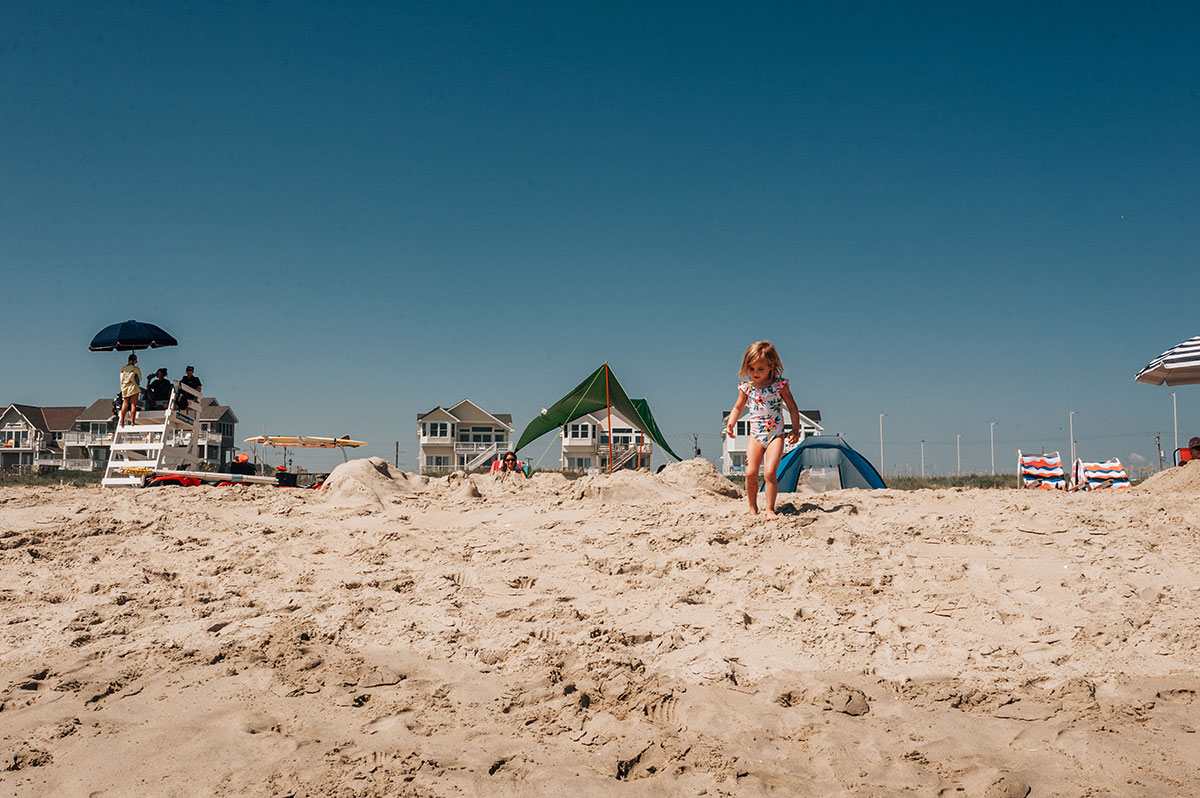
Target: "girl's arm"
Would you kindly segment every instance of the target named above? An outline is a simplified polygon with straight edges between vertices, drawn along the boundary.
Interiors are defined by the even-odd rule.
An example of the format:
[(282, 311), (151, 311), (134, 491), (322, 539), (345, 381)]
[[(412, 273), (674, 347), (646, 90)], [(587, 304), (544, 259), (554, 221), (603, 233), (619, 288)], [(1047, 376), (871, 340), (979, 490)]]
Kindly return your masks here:
[(788, 443), (793, 444), (798, 442), (800, 433), (800, 414), (796, 403), (788, 385), (783, 385), (781, 389), (780, 393), (789, 411), (792, 421), (792, 429), (787, 438)]
[(739, 389), (738, 398), (729, 416), (725, 431), (728, 437), (736, 437), (735, 425), (747, 401), (747, 395)]

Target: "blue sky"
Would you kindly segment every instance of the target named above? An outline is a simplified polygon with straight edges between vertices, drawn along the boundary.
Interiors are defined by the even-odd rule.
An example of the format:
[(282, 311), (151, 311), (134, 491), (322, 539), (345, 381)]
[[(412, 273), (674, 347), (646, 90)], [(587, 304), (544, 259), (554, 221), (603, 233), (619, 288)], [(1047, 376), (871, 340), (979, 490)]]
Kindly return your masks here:
[[(1173, 445), (1171, 389), (1133, 384), (1132, 375), (1162, 350), (1198, 333), (1200, 184), (1200, 14), (1185, 4), (814, 4), (810, 5), (642, 4), (94, 3), (6, 3), (0, 10), (0, 262), (5, 278), (6, 354), (0, 366), (0, 402), (84, 404), (115, 391), (119, 355), (87, 353), (86, 344), (103, 325), (131, 317), (160, 323), (182, 346), (142, 355), (144, 367), (196, 365), (208, 391), (236, 408), (243, 433), (352, 435), (372, 442), (371, 452), (415, 466), (415, 415), (469, 397), (523, 425), (607, 359), (632, 395), (646, 395), (675, 450), (687, 452), (694, 431), (706, 456), (718, 456), (720, 413), (733, 405), (740, 353), (756, 338), (777, 342), (801, 407), (821, 409), (827, 426), (877, 461), (879, 413), (885, 417), (886, 469), (918, 469), (923, 438), (927, 472), (954, 471), (956, 435), (961, 435), (963, 470), (990, 468), (989, 423), (995, 421), (997, 470), (1011, 471), (1016, 449), (1067, 449), (1070, 410), (1081, 456), (1155, 459), (1153, 432)], [(1177, 388), (1180, 437), (1200, 434), (1200, 386)]]

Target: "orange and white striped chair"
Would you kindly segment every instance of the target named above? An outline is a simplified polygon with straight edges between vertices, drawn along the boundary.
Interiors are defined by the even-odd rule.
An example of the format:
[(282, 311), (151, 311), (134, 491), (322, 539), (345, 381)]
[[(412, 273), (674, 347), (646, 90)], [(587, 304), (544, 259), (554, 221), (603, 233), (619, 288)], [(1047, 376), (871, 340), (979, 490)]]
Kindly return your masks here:
[(1025, 455), (1018, 451), (1018, 471), (1024, 488), (1029, 489), (1052, 490), (1064, 490), (1066, 486), (1066, 477), (1062, 460), (1058, 452)]
[(1124, 468), (1119, 459), (1113, 458), (1102, 462), (1087, 462), (1080, 460), (1076, 460), (1072, 469), (1072, 490), (1123, 489), (1129, 489), (1131, 484)]

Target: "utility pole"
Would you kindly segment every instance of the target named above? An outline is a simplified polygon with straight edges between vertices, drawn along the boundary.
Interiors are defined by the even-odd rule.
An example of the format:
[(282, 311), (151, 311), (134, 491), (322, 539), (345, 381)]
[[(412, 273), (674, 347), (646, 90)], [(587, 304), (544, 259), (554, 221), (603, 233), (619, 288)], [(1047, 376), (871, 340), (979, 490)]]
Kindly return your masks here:
[(398, 470), (399, 442), (396, 440), (395, 445), (394, 465)]
[(922, 438), (921, 442), (921, 476), (923, 480), (925, 477), (925, 442)]
[(995, 476), (994, 440), (994, 427), (997, 422), (990, 422), (989, 428), (991, 443), (991, 473), (994, 478)]
[(957, 476), (961, 476), (961, 434), (956, 434), (956, 453), (957, 457), (956, 474)]
[(1163, 464), (1163, 454), (1160, 437), (1162, 433), (1155, 433), (1154, 438), (1156, 442), (1156, 446), (1158, 453), (1158, 471), (1162, 472)]
[(693, 458), (699, 458), (701, 455), (701, 450), (698, 444), (698, 436), (695, 432), (691, 436), (692, 441), (693, 453)]

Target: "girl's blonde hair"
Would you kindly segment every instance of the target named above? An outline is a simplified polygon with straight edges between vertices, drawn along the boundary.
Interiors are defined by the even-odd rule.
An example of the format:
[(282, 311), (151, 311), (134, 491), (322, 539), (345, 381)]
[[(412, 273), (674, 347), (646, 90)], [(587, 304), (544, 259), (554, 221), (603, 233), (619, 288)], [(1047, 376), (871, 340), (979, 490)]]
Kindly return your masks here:
[(777, 379), (782, 376), (784, 369), (781, 359), (773, 344), (768, 341), (756, 341), (749, 346), (744, 355), (739, 375), (742, 379), (747, 378), (751, 364), (760, 362), (765, 363), (771, 370), (771, 380)]

